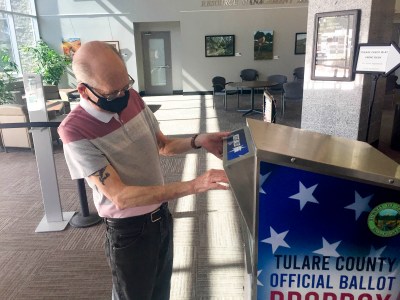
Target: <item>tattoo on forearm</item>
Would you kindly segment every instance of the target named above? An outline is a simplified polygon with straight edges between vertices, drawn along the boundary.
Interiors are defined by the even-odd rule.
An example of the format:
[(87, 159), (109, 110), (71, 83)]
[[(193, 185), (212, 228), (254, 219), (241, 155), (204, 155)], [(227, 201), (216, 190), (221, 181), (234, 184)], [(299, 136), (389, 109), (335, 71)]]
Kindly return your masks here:
[(103, 168), (93, 174), (95, 176), (99, 177), (100, 182), (104, 185), (105, 185), (105, 180), (111, 175), (107, 172), (105, 172), (106, 167)]

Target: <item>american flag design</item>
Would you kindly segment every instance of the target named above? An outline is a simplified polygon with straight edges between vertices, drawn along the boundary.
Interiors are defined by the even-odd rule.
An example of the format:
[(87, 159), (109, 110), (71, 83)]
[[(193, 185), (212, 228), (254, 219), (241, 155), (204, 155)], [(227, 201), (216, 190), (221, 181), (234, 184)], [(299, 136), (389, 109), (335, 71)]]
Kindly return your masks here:
[[(350, 180), (260, 161), (258, 225), (257, 299), (282, 300), (400, 300), (400, 191), (360, 182), (355, 178)], [(377, 219), (376, 215), (383, 215), (383, 220)]]

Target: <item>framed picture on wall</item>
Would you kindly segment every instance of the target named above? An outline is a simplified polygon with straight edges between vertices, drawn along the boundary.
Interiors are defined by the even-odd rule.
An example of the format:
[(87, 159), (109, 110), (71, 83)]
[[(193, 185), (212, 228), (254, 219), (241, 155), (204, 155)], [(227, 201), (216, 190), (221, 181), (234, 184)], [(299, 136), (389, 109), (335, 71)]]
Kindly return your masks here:
[(72, 60), (72, 58), (75, 53), (80, 47), (81, 46), (81, 42), (80, 38), (65, 38), (63, 39), (62, 40), (62, 46), (64, 55), (65, 55), (71, 58)]
[(307, 34), (304, 32), (300, 32), (302, 33), (296, 33), (295, 42), (295, 55), (301, 54), (305, 54), (306, 48), (306, 38)]
[(345, 81), (350, 81), (354, 80), (353, 64), (355, 51), (358, 41), (360, 10), (350, 10), (344, 11), (322, 13), (315, 14), (314, 46), (313, 49), (312, 66), (311, 79), (316, 80)]
[(117, 41), (103, 41), (106, 43), (112, 46), (119, 52), (120, 52), (119, 42)]
[(234, 56), (235, 54), (235, 36), (233, 35), (208, 35), (210, 36), (205, 36), (205, 56), (208, 57), (213, 57)]
[(253, 37), (254, 43), (253, 48), (254, 46), (254, 60), (264, 60), (273, 59), (273, 40), (274, 34), (273, 30), (267, 30), (258, 30), (254, 33)]

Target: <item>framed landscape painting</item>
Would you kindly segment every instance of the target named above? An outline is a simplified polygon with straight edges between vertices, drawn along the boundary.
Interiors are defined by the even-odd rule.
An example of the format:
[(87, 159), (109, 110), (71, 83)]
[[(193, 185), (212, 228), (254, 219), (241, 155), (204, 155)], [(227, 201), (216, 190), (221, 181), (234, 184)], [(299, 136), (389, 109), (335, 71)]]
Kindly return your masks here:
[(306, 38), (307, 34), (304, 32), (300, 33), (296, 33), (295, 44), (295, 54), (305, 54), (306, 46)]
[(62, 40), (62, 47), (64, 55), (65, 55), (71, 58), (71, 60), (76, 51), (80, 48), (81, 44), (81, 42), (80, 38), (65, 38), (63, 39)]
[(233, 35), (208, 35), (210, 36), (205, 36), (205, 56), (208, 57), (215, 57), (234, 56), (235, 54), (235, 36)]
[(254, 33), (253, 39), (254, 41), (254, 60), (264, 60), (273, 59), (273, 34), (274, 36), (273, 30), (259, 30)]

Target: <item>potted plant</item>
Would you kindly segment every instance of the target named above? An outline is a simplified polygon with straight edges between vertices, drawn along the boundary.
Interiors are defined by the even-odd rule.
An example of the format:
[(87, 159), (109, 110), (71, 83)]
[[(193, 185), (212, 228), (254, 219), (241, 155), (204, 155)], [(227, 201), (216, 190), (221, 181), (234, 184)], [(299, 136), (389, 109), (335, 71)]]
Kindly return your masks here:
[(66, 67), (71, 64), (71, 59), (67, 56), (60, 54), (49, 46), (45, 41), (39, 40), (35, 46), (24, 46), (23, 51), (32, 55), (35, 67), (34, 68), (34, 72), (41, 75), (44, 83), (57, 86), (59, 82), (61, 77), (66, 70)]
[(0, 49), (0, 104), (14, 103), (14, 97), (11, 91), (12, 83), (15, 82), (15, 76), (18, 72), (18, 67), (16, 63), (11, 59), (8, 52), (4, 49)]

